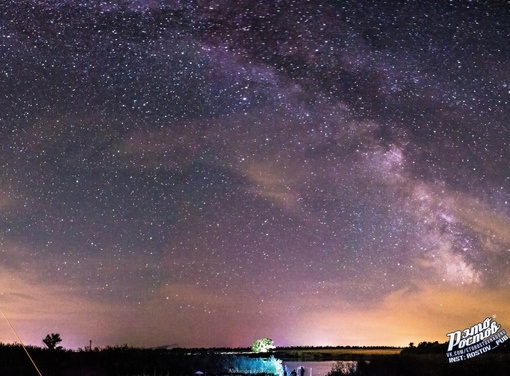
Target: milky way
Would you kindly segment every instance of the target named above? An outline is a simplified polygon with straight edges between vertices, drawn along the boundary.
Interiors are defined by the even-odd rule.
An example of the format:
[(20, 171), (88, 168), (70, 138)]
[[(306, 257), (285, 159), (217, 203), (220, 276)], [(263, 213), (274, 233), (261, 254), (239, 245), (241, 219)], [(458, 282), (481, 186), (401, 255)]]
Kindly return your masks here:
[[(46, 333), (60, 332), (65, 348), (125, 344), (140, 346), (248, 346), (257, 338), (272, 337), (277, 345), (403, 345), (424, 340), (446, 342), (446, 333), (469, 326), (495, 314), (502, 326), (510, 330), (510, 154), (508, 121), (510, 114), (510, 15), (507, 1), (470, 2), (312, 1), (148, 0), (102, 1), (4, 1), (0, 7), (0, 305), (26, 342), (40, 346)], [(0, 332), (1, 342), (15, 342), (6, 325)]]

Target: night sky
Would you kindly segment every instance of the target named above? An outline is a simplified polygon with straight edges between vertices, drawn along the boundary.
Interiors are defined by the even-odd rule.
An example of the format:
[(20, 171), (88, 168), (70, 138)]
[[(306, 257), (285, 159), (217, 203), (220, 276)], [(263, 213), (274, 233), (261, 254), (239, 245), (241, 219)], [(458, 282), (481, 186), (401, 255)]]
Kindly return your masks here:
[[(0, 4), (0, 306), (25, 343), (40, 346), (47, 333), (60, 333), (66, 348), (109, 345), (205, 347), (220, 346), (249, 346), (256, 338), (271, 337), (277, 346), (308, 345), (406, 345), (423, 341), (447, 342), (447, 332), (464, 329), (494, 315), (503, 328), (510, 330), (510, 8), (508, 1), (205, 0), (3, 0)], [(0, 325), (0, 343), (17, 342), (6, 321)]]

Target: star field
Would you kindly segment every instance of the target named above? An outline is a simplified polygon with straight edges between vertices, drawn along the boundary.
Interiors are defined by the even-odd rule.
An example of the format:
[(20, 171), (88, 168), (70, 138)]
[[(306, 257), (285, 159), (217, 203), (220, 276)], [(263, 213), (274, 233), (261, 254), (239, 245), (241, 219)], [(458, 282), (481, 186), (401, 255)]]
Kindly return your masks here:
[[(38, 345), (47, 333), (60, 332), (65, 348), (85, 347), (90, 339), (98, 346), (128, 343), (137, 346), (179, 345), (184, 347), (247, 346), (256, 338), (272, 337), (278, 345), (403, 345), (424, 340), (445, 342), (447, 333), (496, 314), (503, 327), (510, 327), (509, 285), (510, 281), (510, 135), (507, 120), (510, 114), (510, 8), (506, 1), (436, 3), (376, 1), (122, 1), (23, 0), (0, 4), (0, 304), (27, 343)], [(7, 327), (0, 334), (1, 342), (15, 342)]]

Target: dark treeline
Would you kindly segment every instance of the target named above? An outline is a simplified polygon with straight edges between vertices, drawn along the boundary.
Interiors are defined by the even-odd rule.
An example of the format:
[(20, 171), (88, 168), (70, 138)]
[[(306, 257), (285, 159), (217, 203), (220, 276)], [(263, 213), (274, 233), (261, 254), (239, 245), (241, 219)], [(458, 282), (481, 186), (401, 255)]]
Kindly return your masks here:
[[(241, 347), (235, 348), (222, 347), (202, 348), (188, 348), (174, 347), (170, 349), (167, 349), (173, 353), (180, 353), (189, 354), (191, 353), (196, 354), (219, 353), (247, 353), (251, 352), (251, 349), (246, 347), (240, 348)], [(153, 348), (157, 350), (162, 348)]]
[(276, 350), (320, 350), (325, 349), (323, 350), (332, 349), (396, 349), (400, 347), (390, 346), (290, 346), (288, 347), (277, 347)]
[[(39, 370), (43, 376), (77, 376), (81, 375), (94, 376), (142, 376), (146, 375), (157, 376), (176, 376), (194, 375), (198, 370), (208, 375), (236, 375), (235, 369), (262, 369), (265, 363), (261, 358), (255, 359), (245, 356), (220, 353), (211, 349), (201, 349), (197, 352), (190, 349), (155, 349), (133, 348), (125, 345), (100, 349), (97, 348), (91, 351), (51, 350), (28, 346), (27, 350)], [(20, 345), (12, 345), (0, 344), (0, 376), (38, 376), (38, 372)], [(253, 373), (261, 375), (268, 374), (263, 372)]]
[[(420, 342), (416, 347), (412, 342), (409, 346), (402, 349), (401, 354), (405, 355), (406, 354), (446, 354), (448, 347), (448, 342), (442, 343), (436, 342)], [(509, 353), (510, 349), (510, 344), (506, 342), (496, 348), (491, 350), (491, 354)]]
[(448, 346), (448, 342), (442, 343), (436, 342), (420, 342), (417, 347), (413, 345), (415, 344), (411, 342), (409, 346), (402, 349), (401, 354), (446, 354)]

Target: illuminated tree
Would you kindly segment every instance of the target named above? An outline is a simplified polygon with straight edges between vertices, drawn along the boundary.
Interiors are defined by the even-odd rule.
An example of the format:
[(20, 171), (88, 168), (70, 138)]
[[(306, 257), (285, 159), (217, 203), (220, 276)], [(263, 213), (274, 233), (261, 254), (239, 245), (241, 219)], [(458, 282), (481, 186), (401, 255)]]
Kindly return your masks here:
[(256, 353), (267, 352), (270, 350), (275, 348), (273, 339), (268, 338), (265, 338), (254, 341), (251, 347), (252, 351)]
[(49, 350), (61, 350), (63, 346), (57, 346), (58, 343), (62, 342), (62, 339), (60, 338), (60, 334), (56, 333), (50, 333), (52, 334), (48, 334), (43, 340), (43, 343), (46, 345)]
[(255, 358), (244, 356), (235, 355), (224, 358), (223, 369), (230, 373), (240, 374), (269, 375), (283, 375), (284, 371), (283, 369), (282, 360), (276, 358), (272, 355), (267, 359), (259, 357)]

